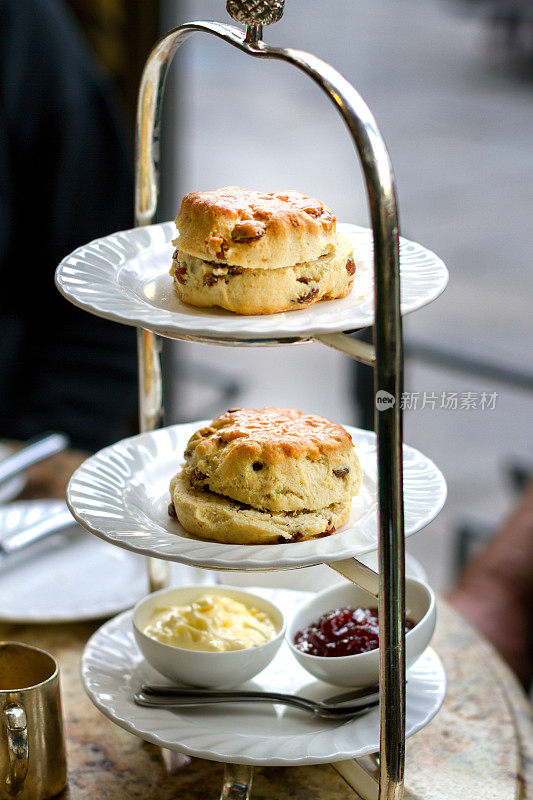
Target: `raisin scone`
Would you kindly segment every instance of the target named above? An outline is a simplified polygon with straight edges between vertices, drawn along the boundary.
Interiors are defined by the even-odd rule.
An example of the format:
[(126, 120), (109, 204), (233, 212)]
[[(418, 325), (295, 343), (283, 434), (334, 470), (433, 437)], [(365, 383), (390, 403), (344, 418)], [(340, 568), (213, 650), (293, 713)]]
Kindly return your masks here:
[(352, 499), (360, 490), (362, 471), (350, 436), (344, 428), (321, 417), (304, 414), (297, 410), (267, 407), (263, 409), (231, 409), (191, 436), (184, 454), (185, 466), (171, 481), (171, 509), (185, 529), (202, 538), (230, 543), (252, 543), (296, 541), (331, 534), (348, 519)]
[(335, 215), (322, 202), (295, 191), (263, 193), (232, 186), (212, 191), (188, 193), (182, 200), (175, 222), (179, 235), (174, 243), (178, 249), (206, 261), (215, 261), (252, 269), (263, 268), (273, 269), (313, 260), (333, 250), (337, 243)]
[(183, 528), (199, 538), (229, 544), (275, 544), (302, 541), (311, 538), (325, 536), (333, 533), (348, 520), (350, 509), (350, 503), (335, 503), (326, 508), (317, 511), (295, 512), (278, 512), (262, 511), (215, 493), (194, 488), (189, 479), (190, 471), (185, 469), (173, 478), (170, 485), (172, 501), (172, 508)]
[(294, 191), (265, 194), (236, 187), (227, 187), (216, 191), (192, 192), (184, 197), (175, 221), (178, 231), (170, 274), (174, 280), (174, 288), (182, 301), (200, 307), (218, 306), (238, 314), (267, 314), (303, 308), (324, 299), (336, 299), (347, 295), (353, 284), (356, 269), (351, 242), (337, 234), (336, 220), (330, 209), (319, 201)]
[(199, 307), (218, 306), (233, 312), (246, 315), (267, 314), (307, 307), (318, 300), (338, 299), (347, 295), (351, 288), (355, 271), (351, 244), (347, 238), (339, 235), (338, 247), (313, 261), (300, 263), (293, 266), (276, 269), (249, 269), (212, 262), (207, 262), (176, 249), (170, 273), (173, 278), (175, 290), (184, 302)]

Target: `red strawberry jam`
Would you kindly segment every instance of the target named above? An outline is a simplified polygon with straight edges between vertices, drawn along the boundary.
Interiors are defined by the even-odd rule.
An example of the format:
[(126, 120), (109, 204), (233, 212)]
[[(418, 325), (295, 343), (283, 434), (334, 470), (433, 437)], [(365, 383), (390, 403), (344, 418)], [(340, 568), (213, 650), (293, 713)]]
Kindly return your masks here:
[[(295, 635), (294, 644), (301, 651), (308, 654), (318, 656), (344, 656), (362, 653), (378, 648), (379, 644), (378, 609), (344, 607), (334, 609), (322, 615), (320, 619)], [(406, 620), (406, 632), (414, 627), (414, 622)]]

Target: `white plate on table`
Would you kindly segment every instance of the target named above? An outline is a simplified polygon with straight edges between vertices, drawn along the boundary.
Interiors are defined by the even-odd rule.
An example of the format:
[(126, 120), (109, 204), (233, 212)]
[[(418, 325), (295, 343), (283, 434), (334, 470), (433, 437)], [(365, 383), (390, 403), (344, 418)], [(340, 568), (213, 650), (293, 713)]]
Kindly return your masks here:
[[(109, 544), (91, 535), (73, 520), (72, 527), (30, 546), (23, 551), (0, 562), (0, 622), (39, 623), (73, 622), (112, 616), (134, 605), (149, 592), (146, 560), (140, 556)], [(0, 541), (17, 531), (65, 508), (65, 501), (45, 499), (15, 502), (0, 509)], [(215, 584), (216, 575), (207, 570), (200, 570), (178, 564), (170, 564), (170, 586), (197, 583)]]
[[(113, 615), (135, 604), (148, 590), (145, 560), (136, 555), (110, 545), (90, 535), (73, 520), (72, 526), (0, 561), (0, 621), (28, 623), (52, 623), (88, 620)], [(65, 508), (65, 502), (58, 500), (17, 501), (0, 509), (0, 541), (19, 530)]]
[[(241, 704), (172, 710), (138, 707), (132, 699), (141, 682), (170, 683), (145, 662), (135, 643), (131, 623), (131, 612), (126, 612), (103, 625), (87, 643), (82, 660), (82, 678), (88, 695), (100, 711), (121, 727), (145, 740), (192, 756), (226, 762), (258, 765), (285, 766), (326, 763), (360, 756), (379, 751), (379, 712), (377, 707), (365, 715), (352, 720), (334, 721), (317, 719), (307, 713), (273, 704)], [(428, 724), (438, 711), (445, 697), (446, 681), (444, 669), (436, 653), (429, 647), (407, 673), (406, 735), (410, 736)], [(251, 688), (297, 694), (314, 699), (324, 699), (343, 690), (316, 680), (297, 663), (285, 642), (275, 659), (263, 672), (244, 686)], [(286, 590), (255, 590), (283, 609), (288, 616), (310, 594)]]
[[(168, 222), (115, 233), (87, 244), (63, 259), (56, 272), (56, 284), (60, 292), (75, 305), (99, 316), (126, 324), (145, 328), (172, 338), (197, 337), (207, 339), (246, 340), (304, 340), (324, 334), (359, 329), (373, 324), (374, 316), (372, 231), (350, 224), (339, 224), (339, 230), (352, 240), (357, 268), (354, 286), (348, 297), (338, 300), (320, 302), (305, 309), (269, 315), (242, 316), (217, 308), (195, 308), (180, 301), (173, 288), (169, 272), (174, 248), (170, 241), (178, 236), (174, 223)], [(432, 252), (417, 243), (400, 238), (401, 289), (401, 312), (406, 314), (425, 306), (441, 294), (448, 282), (448, 272), (443, 262)]]
[[(18, 495), (24, 487), (26, 482), (26, 478), (24, 472), (4, 482), (0, 483), (0, 504), (7, 503)], [(4, 459), (13, 454), (14, 449), (4, 444), (0, 443), (0, 460)]]
[[(336, 533), (326, 537), (288, 544), (247, 545), (223, 544), (194, 538), (183, 529), (177, 520), (168, 515), (170, 480), (182, 463), (182, 454), (191, 435), (210, 422), (201, 421), (169, 427), (123, 440), (90, 457), (73, 474), (67, 490), (67, 502), (76, 519), (89, 530), (109, 542), (145, 555), (151, 555), (186, 564), (214, 569), (251, 569), (294, 568), (359, 556), (377, 549), (376, 437), (373, 432), (345, 426), (351, 435), (360, 460), (364, 475), (360, 493), (353, 499), (350, 520)], [(409, 536), (427, 525), (442, 508), (446, 495), (446, 485), (442, 474), (432, 461), (413, 448), (404, 445), (404, 495), (405, 535)]]

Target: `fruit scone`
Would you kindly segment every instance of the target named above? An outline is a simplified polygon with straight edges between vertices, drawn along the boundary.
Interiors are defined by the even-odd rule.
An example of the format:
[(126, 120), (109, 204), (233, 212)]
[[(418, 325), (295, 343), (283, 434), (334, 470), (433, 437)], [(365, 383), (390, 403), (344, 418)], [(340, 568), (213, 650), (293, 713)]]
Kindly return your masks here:
[(214, 420), (210, 425), (195, 432), (188, 442), (184, 455), (185, 465), (171, 480), (169, 513), (177, 518), (185, 530), (200, 538), (226, 543), (252, 544), (293, 542), (331, 534), (347, 521), (353, 496), (360, 491), (362, 472), (350, 435), (343, 427), (319, 416), (308, 415), (293, 409), (267, 407), (262, 409), (231, 409)]
[(265, 194), (236, 187), (227, 187), (214, 191), (188, 193), (183, 199), (175, 223), (178, 230), (170, 273), (177, 293), (182, 301), (198, 307), (218, 306), (239, 314), (267, 314), (304, 308), (319, 301), (341, 298), (349, 293), (353, 284), (356, 268), (351, 241), (337, 232), (335, 215), (324, 204), (297, 191), (277, 192)]

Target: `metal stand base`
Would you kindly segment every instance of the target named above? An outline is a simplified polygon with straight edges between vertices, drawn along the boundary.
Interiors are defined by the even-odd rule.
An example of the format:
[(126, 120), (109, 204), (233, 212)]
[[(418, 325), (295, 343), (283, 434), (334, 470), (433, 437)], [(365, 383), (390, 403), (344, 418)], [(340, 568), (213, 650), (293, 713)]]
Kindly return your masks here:
[(253, 767), (249, 765), (226, 764), (224, 773), (223, 788), (220, 796), (220, 800), (246, 800), (250, 797), (253, 777)]

